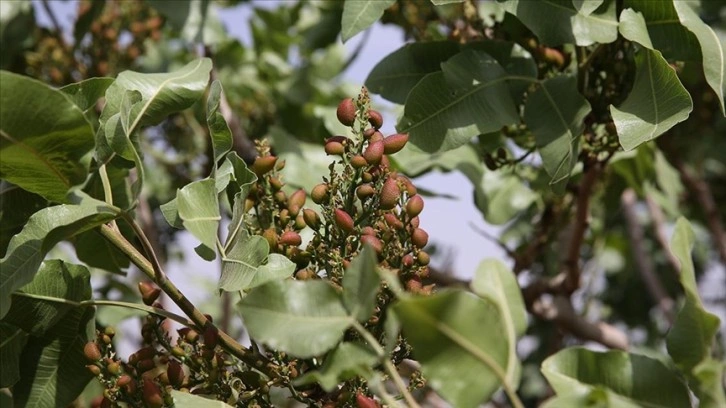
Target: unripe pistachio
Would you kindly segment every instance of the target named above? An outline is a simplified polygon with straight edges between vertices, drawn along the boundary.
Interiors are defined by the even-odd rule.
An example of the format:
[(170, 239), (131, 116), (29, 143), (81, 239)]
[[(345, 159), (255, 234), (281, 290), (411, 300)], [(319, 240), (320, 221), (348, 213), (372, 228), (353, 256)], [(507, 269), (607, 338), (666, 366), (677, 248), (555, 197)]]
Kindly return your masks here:
[(275, 170), (280, 171), (284, 169), (286, 162), (285, 160), (278, 160), (275, 166)]
[(92, 341), (87, 343), (84, 347), (84, 354), (86, 358), (90, 361), (101, 361), (102, 355), (100, 349), (95, 342)]
[(364, 131), (363, 136), (366, 140), (370, 139), (373, 134), (377, 131), (375, 128), (369, 128)]
[(285, 192), (281, 190), (276, 192), (273, 196), (275, 202), (282, 205), (287, 203), (287, 196)]
[(282, 245), (299, 246), (301, 243), (301, 239), (300, 235), (296, 232), (292, 231), (285, 231), (281, 236), (278, 242)]
[(418, 228), (420, 223), (420, 220), (418, 216), (411, 218), (410, 225), (414, 228)]
[(361, 233), (363, 235), (365, 235), (376, 236), (376, 232), (374, 228), (370, 226), (366, 226), (362, 228)]
[(327, 155), (337, 155), (339, 156), (344, 154), (345, 152), (345, 148), (343, 144), (339, 142), (335, 141), (329, 141), (325, 143), (325, 145), (324, 149)]
[(337, 226), (343, 231), (348, 234), (352, 233), (354, 230), (354, 222), (352, 218), (348, 213), (341, 209), (335, 209), (334, 214), (334, 220)]
[(151, 306), (158, 298), (161, 292), (161, 290), (152, 283), (143, 281), (138, 283), (138, 288), (140, 293), (144, 304)]
[(406, 207), (406, 213), (411, 217), (415, 217), (419, 215), (422, 211), (424, 207), (424, 202), (420, 195), (414, 195), (407, 200)]
[(245, 199), (244, 206), (244, 212), (246, 213), (250, 211), (254, 206), (255, 202), (254, 200), (248, 197), (248, 198)]
[(370, 245), (375, 251), (378, 255), (379, 254), (383, 251), (383, 245), (381, 241), (379, 239), (372, 235), (362, 235), (360, 239), (360, 241), (364, 244)]
[(394, 208), (397, 204), (400, 197), (401, 192), (397, 182), (393, 177), (389, 177), (384, 183), (381, 189), (380, 198), (380, 208), (385, 210), (389, 210)]
[(378, 131), (375, 131), (370, 137), (369, 139), (369, 143), (373, 143), (379, 141), (381, 141), (381, 143), (384, 139), (384, 137), (382, 133)]
[(110, 336), (103, 334), (101, 337), (102, 340), (105, 345), (110, 345), (112, 341)]
[(217, 345), (219, 340), (219, 336), (217, 328), (211, 325), (206, 325), (203, 335), (205, 348), (210, 349), (214, 349)]
[(410, 292), (415, 293), (419, 293), (421, 290), (423, 285), (422, 285), (421, 281), (416, 278), (410, 278), (405, 284), (406, 289)]
[(115, 332), (116, 333), (114, 328), (110, 326), (109, 326), (104, 329), (104, 334), (112, 338), (115, 336)]
[(373, 142), (370, 142), (363, 155), (367, 162), (371, 165), (376, 165), (380, 163), (384, 152), (384, 143), (381, 141), (377, 141)]
[(558, 68), (562, 68), (565, 64), (565, 57), (562, 52), (558, 50), (553, 48), (545, 47), (542, 51), (542, 56), (545, 61), (550, 64), (555, 66)]
[(198, 341), (199, 337), (199, 333), (195, 330), (190, 330), (185, 336), (185, 341), (189, 343), (195, 343)]
[(380, 112), (372, 109), (368, 111), (368, 118), (369, 122), (375, 129), (379, 129), (382, 126), (383, 122), (383, 118)]
[(368, 163), (365, 158), (361, 155), (356, 155), (351, 158), (350, 162), (353, 168), (358, 169), (363, 168), (368, 166)]
[(284, 184), (281, 182), (279, 178), (275, 177), (270, 177), (269, 181), (270, 185), (272, 188), (272, 190), (276, 192), (277, 191), (281, 190)]
[(417, 263), (422, 266), (427, 266), (430, 262), (430, 257), (428, 253), (423, 251), (419, 251), (417, 255)]
[(278, 218), (281, 225), (287, 225), (290, 219), (290, 215), (288, 210), (286, 209), (284, 209), (280, 211)]
[(97, 366), (92, 364), (90, 365), (86, 365), (86, 368), (95, 376), (99, 376), (101, 373), (101, 369)]
[(271, 171), (275, 166), (277, 160), (277, 156), (262, 156), (256, 158), (252, 165), (251, 170), (259, 177)]
[(299, 213), (296, 218), (294, 224), (294, 229), (298, 231), (304, 229), (307, 225), (304, 219), (303, 213)]
[(318, 215), (314, 210), (310, 209), (304, 209), (303, 212), (303, 218), (306, 224), (309, 226), (313, 229), (317, 229), (319, 228), (321, 223)]
[(357, 188), (356, 193), (357, 197), (362, 201), (367, 198), (373, 196), (376, 192), (375, 188), (370, 184), (362, 184)]
[(406, 267), (410, 267), (413, 266), (414, 260), (412, 255), (410, 254), (406, 254), (402, 259), (402, 265)]
[(152, 369), (156, 366), (156, 364), (153, 359), (142, 359), (136, 364), (136, 368), (138, 372), (143, 373)]
[(322, 204), (327, 196), (329, 188), (327, 183), (322, 183), (317, 185), (312, 189), (311, 193), (311, 197), (313, 201), (317, 204)]
[(167, 369), (166, 373), (170, 384), (176, 387), (180, 387), (184, 379), (184, 372), (182, 367), (180, 363), (175, 360), (170, 360)]
[(299, 189), (293, 193), (290, 197), (288, 201), (288, 209), (292, 216), (296, 216), (305, 203), (306, 199), (306, 194), (303, 189)]
[(407, 193), (409, 197), (413, 196), (417, 194), (417, 190), (415, 186), (411, 181), (411, 180), (404, 176), (400, 175), (398, 176), (397, 177), (398, 181), (402, 183), (404, 186)]
[(121, 372), (121, 367), (119, 362), (113, 361), (111, 363), (107, 364), (106, 368), (109, 373), (115, 376), (120, 374)]
[(358, 408), (379, 408), (379, 406), (377, 402), (373, 399), (366, 396), (360, 393), (356, 394), (356, 404)]
[(309, 269), (302, 269), (295, 274), (295, 278), (298, 280), (307, 280), (312, 279), (315, 277), (315, 273)]
[(394, 134), (384, 139), (383, 141), (385, 149), (384, 150), (385, 154), (393, 154), (398, 152), (403, 149), (407, 142), (409, 138), (408, 134)]
[(371, 182), (373, 179), (373, 175), (369, 172), (363, 172), (361, 176), (362, 181), (366, 182), (367, 183)]
[(403, 223), (397, 218), (395, 214), (391, 213), (386, 213), (385, 215), (384, 213), (384, 218), (387, 224), (391, 227), (395, 229), (402, 229), (403, 227)]
[(428, 234), (423, 229), (419, 228), (415, 228), (413, 232), (411, 237), (411, 241), (413, 245), (419, 248), (424, 248), (428, 242)]
[(270, 228), (265, 230), (262, 234), (263, 238), (268, 242), (270, 248), (274, 248), (277, 246), (278, 240), (278, 236), (276, 231), (274, 228)]
[(390, 168), (390, 161), (387, 155), (385, 154), (384, 154), (381, 159), (380, 167), (383, 167)]
[(354, 124), (356, 115), (356, 109), (355, 104), (351, 98), (346, 98), (340, 102), (337, 108), (336, 114), (338, 119), (343, 125), (347, 126), (351, 126)]
[(186, 356), (186, 352), (183, 348), (179, 346), (174, 346), (171, 351), (172, 353), (175, 357), (182, 358)]
[(143, 401), (146, 407), (155, 408), (161, 408), (164, 403), (160, 388), (153, 380), (148, 378), (144, 378), (143, 383)]
[(132, 379), (129, 375), (125, 374), (122, 374), (116, 381), (116, 386), (120, 388), (125, 387), (129, 384), (131, 383)]

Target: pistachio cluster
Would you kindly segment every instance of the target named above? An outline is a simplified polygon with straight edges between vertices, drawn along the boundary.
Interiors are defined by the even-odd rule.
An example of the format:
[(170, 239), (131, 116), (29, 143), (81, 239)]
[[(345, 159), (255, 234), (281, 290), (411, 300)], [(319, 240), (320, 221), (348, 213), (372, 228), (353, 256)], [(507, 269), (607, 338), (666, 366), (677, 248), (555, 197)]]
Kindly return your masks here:
[[(246, 406), (265, 406), (257, 403), (262, 398), (267, 398), (269, 383), (258, 372), (247, 369), (218, 346), (219, 340), (217, 331), (211, 325), (201, 332), (187, 327), (177, 330), (177, 340), (173, 343), (164, 326), (165, 319), (149, 315), (142, 326), (143, 346), (130, 355), (127, 362), (123, 362), (116, 354), (113, 345), (114, 330), (110, 328), (97, 332), (97, 339), (84, 345), (84, 354), (90, 363), (86, 367), (100, 382), (104, 388), (103, 396), (94, 401), (93, 407), (112, 407), (121, 405), (154, 407), (173, 406), (171, 389), (205, 396), (234, 405), (242, 403)], [(157, 300), (161, 289), (148, 282), (141, 282), (138, 287), (144, 303), (162, 309)]]
[[(344, 125), (351, 128), (352, 137), (339, 135), (327, 138), (324, 149), (327, 154), (339, 158), (329, 166), (329, 176), (311, 190), (310, 196), (317, 209), (304, 208), (308, 196), (304, 190), (295, 191), (289, 195), (284, 192), (281, 172), (285, 163), (270, 153), (269, 147), (263, 144), (258, 145), (260, 155), (251, 167), (258, 177), (247, 198), (245, 210), (253, 214), (247, 225), (250, 231), (264, 237), (270, 245), (271, 251), (284, 254), (297, 264), (296, 278), (302, 280), (324, 278), (338, 285), (351, 260), (367, 243), (376, 251), (381, 266), (397, 273), (405, 287), (412, 292), (426, 294), (431, 292), (432, 286), (421, 283), (428, 276), (430, 256), (423, 249), (428, 242), (428, 233), (419, 226), (419, 216), (425, 204), (411, 180), (393, 170), (388, 157), (402, 150), (408, 140), (408, 134), (395, 134), (385, 137), (380, 131), (383, 121), (382, 115), (369, 107), (370, 101), (364, 87), (358, 99), (347, 98), (340, 103), (337, 110), (337, 118)], [(300, 231), (309, 226), (315, 234), (304, 249), (300, 247), (302, 240)]]

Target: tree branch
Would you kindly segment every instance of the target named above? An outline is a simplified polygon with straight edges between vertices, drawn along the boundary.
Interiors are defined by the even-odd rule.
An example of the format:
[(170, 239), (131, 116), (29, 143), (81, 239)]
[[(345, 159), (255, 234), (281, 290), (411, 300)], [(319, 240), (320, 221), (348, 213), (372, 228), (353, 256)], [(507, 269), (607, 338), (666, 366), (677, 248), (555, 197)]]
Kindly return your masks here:
[(572, 293), (579, 287), (581, 270), (579, 265), (581, 248), (589, 225), (589, 205), (594, 185), (601, 171), (601, 164), (598, 162), (592, 162), (588, 169), (587, 162), (585, 172), (579, 186), (576, 204), (576, 212), (572, 230), (571, 240), (567, 252), (567, 256), (564, 263), (566, 275), (564, 283), (564, 288), (568, 293)]
[(683, 182), (702, 208), (706, 218), (706, 223), (709, 230), (715, 247), (722, 263), (726, 265), (726, 232), (722, 223), (721, 218), (709, 185), (703, 178), (691, 172), (680, 158), (673, 155), (669, 155), (669, 159), (674, 166), (678, 171)]
[(577, 314), (574, 309), (568, 297), (562, 295), (558, 295), (553, 297), (550, 303), (541, 298), (537, 299), (529, 310), (535, 315), (545, 320), (553, 322), (565, 331), (583, 340), (594, 341), (610, 348), (625, 350), (629, 348), (628, 336), (620, 330), (613, 326), (603, 322), (592, 323)]
[(645, 285), (650, 295), (662, 311), (669, 322), (673, 324), (674, 318), (673, 309), (674, 303), (663, 286), (656, 272), (651, 258), (645, 249), (643, 244), (644, 236), (643, 230), (637, 218), (636, 207), (636, 194), (632, 189), (628, 188), (621, 194), (621, 202), (624, 213), (633, 256), (635, 262), (638, 266), (638, 270)]
[(147, 277), (155, 281), (167, 295), (194, 323), (199, 330), (212, 329), (218, 333), (220, 343), (225, 350), (250, 366), (262, 372), (272, 378), (278, 378), (277, 366), (260, 355), (254, 353), (243, 346), (223, 331), (218, 330), (210, 320), (190, 302), (188, 298), (167, 278), (156, 282), (156, 275), (155, 266), (118, 232), (107, 225), (101, 225), (100, 230), (101, 234), (111, 243), (124, 253)]

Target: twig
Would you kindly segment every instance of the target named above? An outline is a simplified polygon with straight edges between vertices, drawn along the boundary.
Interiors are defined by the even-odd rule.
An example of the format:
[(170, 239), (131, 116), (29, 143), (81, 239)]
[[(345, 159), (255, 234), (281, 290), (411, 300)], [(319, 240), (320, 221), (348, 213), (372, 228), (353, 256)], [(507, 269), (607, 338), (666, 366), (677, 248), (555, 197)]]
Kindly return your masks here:
[(574, 223), (572, 229), (571, 239), (564, 264), (566, 273), (566, 279), (564, 283), (567, 293), (572, 293), (579, 287), (581, 270), (579, 264), (581, 247), (584, 241), (585, 235), (589, 225), (589, 205), (593, 188), (601, 169), (600, 162), (593, 162), (588, 168), (587, 163), (585, 173), (579, 186), (576, 202), (576, 211)]
[(46, 13), (49, 17), (54, 28), (58, 33), (58, 34), (62, 42), (63, 33), (60, 25), (55, 15), (48, 2), (48, 0), (41, 0), (41, 3)]
[(638, 265), (638, 270), (649, 293), (670, 323), (674, 321), (673, 309), (674, 303), (663, 286), (656, 273), (651, 257), (647, 254), (643, 245), (644, 235), (643, 230), (637, 218), (636, 209), (636, 194), (632, 189), (628, 188), (621, 194), (621, 202), (625, 217), (633, 255), (635, 263)]
[(505, 244), (496, 237), (490, 234), (486, 231), (480, 228), (472, 222), (468, 222), (470, 228), (471, 228), (480, 235), (484, 238), (498, 245), (507, 255), (513, 259), (517, 259), (517, 254)]
[(369, 331), (364, 328), (361, 324), (354, 320), (353, 321), (353, 327), (374, 350), (378, 356), (384, 360), (383, 363), (384, 368), (391, 378), (410, 408), (420, 408), (420, 406), (409, 392), (407, 387), (396, 368), (386, 355), (386, 353), (378, 342)]
[(593, 323), (588, 321), (576, 313), (568, 297), (562, 295), (558, 295), (553, 297), (551, 302), (547, 302), (541, 298), (537, 299), (532, 305), (530, 311), (537, 316), (545, 320), (551, 321), (567, 332), (583, 340), (594, 341), (610, 348), (625, 350), (629, 348), (628, 336), (620, 330), (613, 326), (603, 322)]
[(154, 280), (160, 287), (167, 279), (163, 271), (162, 265), (158, 259), (152, 245), (141, 226), (127, 213), (122, 213), (122, 217), (132, 228), (135, 234), (137, 235), (148, 258), (151, 262), (152, 268), (154, 272)]
[[(226, 332), (218, 330), (210, 320), (190, 302), (188, 298), (169, 280), (165, 279), (157, 283), (167, 295), (194, 323), (197, 328), (201, 330), (209, 327), (218, 333), (220, 345), (233, 355), (250, 366), (273, 378), (279, 378), (277, 366), (260, 355), (256, 355), (229, 336)], [(156, 272), (150, 261), (145, 257), (122, 235), (107, 225), (101, 225), (100, 230), (101, 234), (111, 243), (127, 256), (133, 264), (139, 268), (149, 279), (155, 279)]]
[(677, 276), (680, 270), (680, 263), (670, 250), (670, 246), (668, 240), (668, 236), (665, 230), (665, 217), (660, 207), (650, 196), (646, 196), (646, 202), (650, 212), (655, 236), (664, 251), (669, 262)]
[(669, 160), (679, 172), (681, 179), (703, 209), (711, 236), (715, 247), (722, 263), (726, 265), (726, 232), (724, 229), (719, 212), (709, 185), (703, 178), (692, 173), (686, 166), (682, 160), (674, 155), (668, 155)]

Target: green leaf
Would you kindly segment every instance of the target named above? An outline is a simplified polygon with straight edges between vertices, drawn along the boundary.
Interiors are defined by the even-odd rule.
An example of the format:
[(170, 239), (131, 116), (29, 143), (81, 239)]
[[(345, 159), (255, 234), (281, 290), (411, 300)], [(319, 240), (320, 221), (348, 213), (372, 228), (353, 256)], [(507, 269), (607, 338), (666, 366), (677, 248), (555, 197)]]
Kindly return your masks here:
[(297, 386), (317, 383), (327, 392), (331, 392), (342, 382), (358, 376), (367, 377), (372, 370), (371, 367), (377, 363), (379, 359), (374, 352), (362, 344), (345, 342), (341, 344), (326, 357), (322, 367), (318, 370), (311, 371), (299, 378), (293, 383)]
[(587, 46), (596, 43), (609, 43), (617, 40), (617, 29), (616, 6), (615, 1), (609, 1), (605, 6), (597, 8), (600, 13), (590, 12), (588, 8), (576, 8), (571, 0), (544, 0), (540, 1), (508, 0), (502, 5), (508, 12), (514, 15), (536, 35), (542, 43), (552, 46), (567, 44), (575, 44), (579, 46)]
[[(636, 13), (642, 16), (644, 23), (643, 27), (653, 44), (649, 48), (659, 50), (667, 60), (696, 61), (701, 61), (700, 46), (698, 38), (681, 24), (676, 8), (679, 3), (687, 3), (683, 0), (666, 0), (655, 2), (647, 0), (625, 0), (623, 4), (623, 12), (621, 12), (620, 23), (622, 28), (624, 13)], [(694, 15), (700, 23), (700, 18), (694, 13)]]
[(465, 1), (466, 0), (431, 0), (432, 4), (439, 6), (440, 5), (444, 5), (457, 3), (461, 3)]
[(540, 152), (545, 170), (552, 178), (550, 184), (555, 184), (568, 178), (577, 161), (579, 153), (579, 142), (584, 126), (583, 120), (591, 110), (590, 103), (577, 91), (577, 81), (575, 77), (565, 76), (558, 76), (544, 80), (540, 87), (528, 96), (524, 116), (525, 123), (534, 135)]
[[(132, 135), (143, 126), (157, 124), (171, 114), (186, 109), (202, 97), (207, 86), (212, 65), (211, 60), (207, 58), (202, 58), (191, 62), (180, 69), (169, 73), (154, 73), (150, 74), (131, 71), (125, 71), (119, 74), (116, 80), (107, 90), (105, 95), (106, 104), (99, 120), (100, 127), (99, 132), (103, 139), (109, 138), (107, 127), (107, 122), (120, 113), (122, 109), (122, 103), (127, 91), (138, 91), (141, 95), (142, 102), (134, 113), (133, 119), (125, 130), (127, 135)], [(97, 145), (97, 155), (100, 161), (106, 161), (110, 156), (111, 152)]]
[(283, 277), (291, 275), (293, 271), (286, 275), (290, 265), (277, 257), (273, 258), (273, 264), (264, 271), (259, 270), (264, 260), (268, 257), (269, 249), (269, 244), (266, 239), (258, 235), (250, 235), (246, 230), (242, 230), (232, 246), (226, 250), (226, 254), (222, 259), (222, 271), (218, 285), (219, 289), (227, 291), (235, 291), (246, 290), (252, 287), (256, 280), (259, 282), (261, 278), (257, 278), (257, 275), (264, 272)]
[[(216, 248), (218, 227), (221, 218), (215, 183), (215, 179), (206, 179), (189, 183), (177, 192), (178, 208), (178, 213), (184, 227), (207, 248), (214, 252)], [(211, 259), (215, 259), (213, 255)]]
[(0, 212), (0, 256), (4, 256), (12, 236), (20, 232), (32, 214), (48, 206), (48, 201), (37, 194), (31, 193), (19, 187), (3, 181), (0, 184)]
[(353, 322), (342, 303), (340, 297), (333, 287), (323, 281), (274, 281), (254, 289), (238, 304), (245, 325), (253, 339), (265, 343), (271, 347), (301, 358), (307, 358), (319, 355), (333, 348), (341, 339), (345, 331)]
[(707, 83), (712, 88), (719, 98), (722, 115), (726, 115), (726, 104), (724, 97), (726, 94), (726, 58), (724, 50), (725, 46), (722, 40), (716, 34), (712, 28), (703, 22), (694, 9), (698, 2), (677, 0), (673, 0), (673, 4), (678, 15), (679, 20), (682, 25), (695, 35), (699, 43), (702, 56), (703, 69)]
[(461, 45), (452, 41), (432, 41), (430, 42), (416, 42), (407, 44), (387, 56), (376, 65), (365, 80), (365, 84), (369, 91), (380, 95), (389, 101), (400, 104), (404, 104), (409, 93), (426, 75), (441, 70), (440, 64), (458, 53)]
[(506, 332), (500, 310), (494, 302), (463, 291), (442, 291), (432, 296), (401, 299), (394, 307), (394, 311), (401, 321), (404, 334), (413, 348), (413, 356), (422, 364), (422, 372), (427, 379), (429, 385), (454, 406), (464, 408), (477, 406), (492, 395), (506, 380), (506, 369), (509, 359), (509, 344), (501, 335)]
[(3, 361), (0, 365), (0, 388), (6, 388), (15, 384), (20, 379), (19, 366), (21, 353), (27, 341), (28, 334), (21, 329), (5, 322), (0, 322), (0, 361)]
[(0, 69), (13, 68), (13, 65), (17, 63), (18, 57), (23, 58), (22, 54), (26, 49), (31, 48), (34, 41), (34, 31), (38, 29), (36, 22), (33, 4), (26, 2), (5, 1), (0, 3), (0, 48), (2, 51), (2, 56), (0, 59)]
[(33, 79), (4, 71), (0, 71), (0, 81), (2, 88), (0, 95), (0, 154), (3, 158), (0, 162), (0, 177), (26, 190), (40, 195), (52, 201), (67, 202), (67, 193), (72, 187), (84, 182), (87, 174), (90, 158), (88, 154), (94, 147), (93, 129), (81, 110), (62, 92)]
[(32, 281), (43, 259), (49, 250), (58, 242), (107, 222), (115, 218), (118, 210), (102, 202), (86, 196), (81, 196), (77, 204), (67, 204), (50, 207), (41, 210), (33, 215), (20, 233), (11, 239), (6, 255), (0, 262), (0, 318), (4, 317), (9, 310), (11, 293), (26, 284)]
[(620, 143), (625, 150), (632, 150), (641, 144), (654, 139), (688, 117), (693, 108), (691, 97), (678, 78), (676, 74), (659, 52), (642, 47), (635, 56), (636, 72), (633, 87), (626, 99), (618, 108), (610, 105), (611, 112), (617, 131)]
[(370, 246), (366, 245), (357, 257), (352, 260), (350, 267), (346, 270), (342, 280), (343, 288), (343, 302), (352, 317), (356, 318), (359, 322), (366, 322), (371, 316), (375, 307), (380, 284), (380, 277), (376, 271), (377, 261), (375, 252)]
[(453, 149), (467, 143), (475, 136), (497, 130), (506, 125), (518, 122), (519, 116), (505, 80), (515, 78), (508, 77), (503, 68), (490, 56), (484, 52), (473, 50), (465, 50), (442, 64), (442, 72), (429, 74), (412, 89), (407, 99), (403, 118), (399, 124), (399, 131), (409, 133), (411, 142), (423, 151), (430, 152), (440, 152)]
[(667, 349), (677, 366), (689, 374), (694, 367), (709, 357), (713, 341), (719, 327), (720, 319), (716, 316), (706, 311), (702, 304), (698, 293), (693, 262), (691, 256), (694, 240), (694, 236), (691, 226), (685, 218), (681, 217), (677, 222), (670, 246), (673, 254), (679, 261), (681, 266), (680, 275), (680, 280), (685, 293), (685, 304), (679, 312), (673, 325), (666, 338)]
[(680, 380), (677, 374), (669, 369), (660, 361), (641, 355), (620, 351), (597, 352), (577, 347), (571, 347), (563, 350), (545, 360), (542, 364), (542, 372), (558, 396), (584, 396), (598, 388), (606, 388), (611, 407), (627, 406), (670, 407), (678, 408), (691, 406), (687, 387)]
[(92, 108), (94, 108), (99, 99), (104, 96), (107, 89), (114, 81), (114, 78), (100, 77), (95, 77), (84, 80), (80, 82), (69, 84), (58, 89), (65, 93), (74, 104), (84, 112)]
[(44, 408), (66, 407), (80, 394), (93, 376), (85, 366), (88, 362), (83, 353), (83, 348), (88, 341), (94, 338), (95, 322), (93, 308), (78, 308), (69, 313), (42, 337), (29, 337), (21, 357), (20, 380), (13, 388), (13, 395), (16, 406), (22, 406)]
[(385, 10), (395, 4), (396, 0), (346, 0), (343, 6), (343, 10), (341, 22), (341, 34), (343, 42), (345, 42), (354, 36), (367, 28), (381, 18)]
[(724, 372), (726, 369), (726, 363), (712, 359), (708, 359), (694, 367), (690, 375), (689, 384), (696, 395), (699, 399), (699, 407), (704, 408), (716, 408), (726, 406), (726, 392), (723, 386)]
[(516, 280), (514, 273), (499, 260), (491, 259), (480, 262), (470, 286), (474, 293), (493, 302), (499, 307), (503, 324), (505, 328), (506, 337), (509, 347), (508, 359), (506, 372), (508, 384), (518, 385), (521, 368), (516, 353), (516, 340), (525, 333), (527, 326), (527, 316), (520, 288)]
[(240, 158), (236, 152), (231, 152), (227, 154), (225, 161), (215, 176), (217, 183), (217, 191), (222, 192), (226, 187), (228, 198), (231, 204), (234, 203), (235, 196), (239, 194), (242, 204), (247, 196), (253, 184), (257, 181), (257, 177), (247, 166), (243, 159)]
[(231, 132), (220, 110), (220, 101), (223, 96), (221, 83), (216, 79), (211, 85), (207, 102), (207, 124), (209, 129), (213, 147), (213, 153), (216, 165), (224, 155), (231, 150), (233, 141)]
[(531, 205), (539, 196), (533, 190), (528, 187), (518, 175), (507, 172), (486, 170), (475, 188), (475, 203), (477, 207), (482, 213), (487, 222), (497, 225), (503, 224), (509, 221)]
[(215, 399), (206, 398), (202, 396), (176, 390), (171, 390), (171, 395), (174, 401), (174, 407), (179, 408), (231, 408), (231, 406)]
[[(91, 298), (90, 271), (84, 266), (67, 263), (60, 260), (51, 260), (43, 262), (32, 282), (22, 287), (19, 292), (28, 294), (46, 296), (78, 302)], [(20, 296), (13, 296), (10, 310), (5, 316), (2, 321), (13, 325), (34, 336), (41, 336), (47, 331), (52, 328), (71, 311), (76, 308), (72, 305), (55, 302), (51, 302)]]

